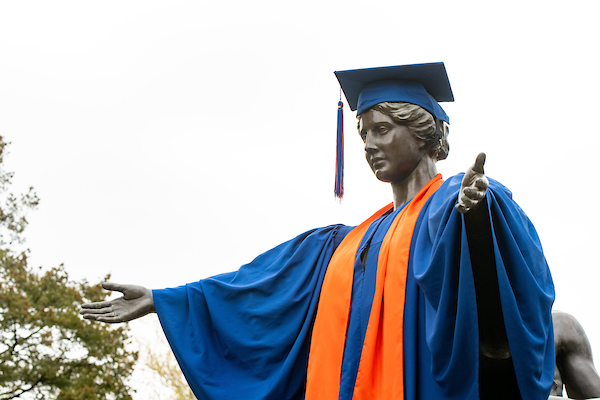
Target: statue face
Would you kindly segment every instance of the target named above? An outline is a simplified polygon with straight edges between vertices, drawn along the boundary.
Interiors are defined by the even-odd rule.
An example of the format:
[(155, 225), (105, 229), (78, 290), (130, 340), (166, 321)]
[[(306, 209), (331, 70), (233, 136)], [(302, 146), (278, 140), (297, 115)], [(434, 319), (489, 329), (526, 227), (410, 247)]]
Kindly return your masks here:
[(368, 162), (375, 175), (379, 180), (392, 183), (400, 183), (406, 180), (415, 169), (423, 157), (427, 155), (427, 147), (425, 142), (415, 137), (407, 127), (394, 121), (391, 117), (372, 109), (362, 114), (359, 124), (359, 133), (365, 145), (365, 155)]

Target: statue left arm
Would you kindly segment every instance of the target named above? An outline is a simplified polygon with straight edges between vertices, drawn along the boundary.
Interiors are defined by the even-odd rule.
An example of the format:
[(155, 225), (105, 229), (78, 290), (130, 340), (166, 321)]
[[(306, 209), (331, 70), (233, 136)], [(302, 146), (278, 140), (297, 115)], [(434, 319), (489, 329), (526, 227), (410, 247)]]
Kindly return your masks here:
[(476, 297), (479, 332), (480, 374), (480, 388), (482, 395), (489, 390), (492, 393), (501, 391), (507, 394), (513, 393), (516, 399), (518, 395), (518, 389), (503, 317), (493, 244), (491, 224), (486, 197), (489, 182), (484, 173), (483, 167), (485, 160), (485, 153), (480, 153), (472, 167), (467, 171), (463, 179), (456, 210), (464, 215), (465, 227), (473, 273)]
[(475, 162), (467, 171), (463, 179), (456, 210), (464, 214), (466, 231), (472, 265), (476, 295), (480, 337), (480, 351), (483, 356), (493, 359), (506, 359), (510, 357), (510, 351), (506, 334), (500, 300), (500, 296), (493, 247), (491, 225), (487, 205), (486, 194), (489, 182), (484, 173), (483, 167), (485, 160), (485, 154), (480, 152)]

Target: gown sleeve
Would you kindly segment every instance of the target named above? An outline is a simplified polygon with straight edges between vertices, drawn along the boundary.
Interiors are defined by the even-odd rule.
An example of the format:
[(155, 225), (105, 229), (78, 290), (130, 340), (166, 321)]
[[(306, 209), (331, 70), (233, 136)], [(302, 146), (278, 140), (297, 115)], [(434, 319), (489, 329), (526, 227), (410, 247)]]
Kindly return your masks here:
[(250, 398), (261, 399), (303, 399), (311, 331), (322, 282), (328, 262), (335, 249), (351, 228), (339, 225), (335, 225), (307, 232), (264, 253), (235, 272), (224, 274), (178, 287), (153, 291), (156, 311), (168, 341), (195, 396), (200, 400), (221, 400)]
[[(430, 200), (421, 214), (413, 241), (412, 256), (415, 279), (425, 298), (425, 319), (424, 336), (431, 355), (431, 372), (435, 380), (446, 392), (449, 398), (470, 398), (466, 393), (477, 393), (479, 356), (476, 301), (472, 270), (463, 216), (454, 210), (462, 174), (447, 181)], [(518, 205), (513, 201), (510, 191), (494, 180), (490, 180), (490, 185), (487, 195), (488, 211), (492, 228), (493, 244), (503, 315), (519, 389), (524, 400), (547, 400), (554, 375), (554, 350), (551, 309), (554, 298), (554, 287), (538, 236), (533, 225)]]

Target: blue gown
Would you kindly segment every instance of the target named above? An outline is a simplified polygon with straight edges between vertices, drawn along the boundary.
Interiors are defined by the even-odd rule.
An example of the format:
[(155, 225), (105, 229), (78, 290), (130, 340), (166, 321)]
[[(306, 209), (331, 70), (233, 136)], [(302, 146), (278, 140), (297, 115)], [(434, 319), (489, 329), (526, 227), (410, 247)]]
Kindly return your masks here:
[[(176, 288), (153, 291), (155, 306), (167, 338), (194, 393), (200, 399), (303, 399), (311, 331), (321, 286), (329, 259), (351, 227), (336, 225), (307, 232), (261, 255), (240, 270)], [(463, 216), (454, 210), (462, 175), (447, 180), (423, 207), (416, 225), (411, 244), (404, 319), (404, 362), (405, 398), (409, 400), (450, 399), (479, 400), (478, 364), (479, 360), (477, 318), (474, 287)], [(518, 384), (523, 399), (547, 400), (554, 373), (554, 352), (551, 317), (554, 288), (538, 237), (532, 224), (514, 201), (506, 188), (491, 179), (487, 203), (492, 225), (495, 259), (504, 318)], [(356, 257), (351, 310), (343, 362), (339, 400), (351, 399), (375, 285), (378, 249), (397, 211), (375, 220), (364, 237)], [(359, 256), (366, 247), (368, 251), (364, 267)]]

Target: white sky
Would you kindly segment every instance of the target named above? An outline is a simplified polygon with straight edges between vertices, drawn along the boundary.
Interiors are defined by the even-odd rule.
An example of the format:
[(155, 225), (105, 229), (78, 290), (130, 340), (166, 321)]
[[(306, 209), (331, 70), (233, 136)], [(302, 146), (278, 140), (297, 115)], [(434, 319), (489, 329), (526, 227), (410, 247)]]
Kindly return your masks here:
[(380, 1), (376, 2), (340, 1), (104, 1), (0, 2), (0, 134), (12, 143), (7, 163), (20, 187), (34, 186), (43, 202), (31, 216), (27, 235), (31, 265), (49, 267), (64, 263), (72, 278), (94, 281), (111, 272), (114, 281), (137, 283), (153, 288), (174, 286), (240, 267), (260, 253), (308, 229), (333, 223), (358, 224), (392, 199), (388, 186), (375, 180), (364, 159), (353, 113), (346, 109), (346, 194), (341, 206), (333, 198), (336, 111), (339, 89), (333, 70), (442, 61), (446, 64), (456, 101), (443, 106), (451, 118), (450, 157), (437, 165), (446, 178), (469, 167), (480, 150), (487, 153), (486, 173), (507, 185), (538, 229), (557, 288), (556, 308), (574, 314), (587, 331), (596, 355), (600, 353), (600, 322), (597, 318), (599, 274), (596, 151), (600, 146), (597, 116), (600, 81), (598, 71), (599, 1), (519, 2)]

